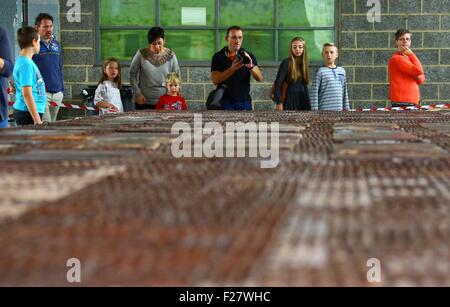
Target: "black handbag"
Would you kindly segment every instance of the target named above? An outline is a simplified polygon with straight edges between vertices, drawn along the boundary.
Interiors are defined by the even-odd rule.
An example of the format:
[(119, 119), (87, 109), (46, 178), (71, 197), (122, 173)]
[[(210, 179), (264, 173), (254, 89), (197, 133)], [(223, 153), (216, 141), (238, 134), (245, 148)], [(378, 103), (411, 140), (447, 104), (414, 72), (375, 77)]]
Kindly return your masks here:
[(222, 108), (222, 101), (223, 95), (227, 87), (225, 84), (221, 84), (217, 86), (217, 88), (209, 93), (206, 103), (206, 106), (207, 110), (221, 110)]

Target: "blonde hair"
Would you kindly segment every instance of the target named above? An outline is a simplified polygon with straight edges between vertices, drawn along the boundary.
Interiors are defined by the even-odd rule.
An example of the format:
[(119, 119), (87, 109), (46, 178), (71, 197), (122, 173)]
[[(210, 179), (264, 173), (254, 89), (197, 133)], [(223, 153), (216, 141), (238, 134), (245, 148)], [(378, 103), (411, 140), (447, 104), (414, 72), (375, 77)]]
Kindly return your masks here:
[[(180, 86), (181, 84), (181, 79), (179, 75), (177, 73), (173, 72), (167, 75), (166, 78), (165, 83), (166, 81), (166, 86), (172, 84), (176, 84)], [(179, 90), (178, 95), (180, 95), (180, 91)]]
[(177, 73), (173, 72), (171, 73), (169, 73), (166, 77), (166, 84), (171, 84), (176, 83), (177, 85), (181, 85), (181, 79), (179, 75)]
[(323, 53), (326, 47), (335, 47), (337, 51), (338, 51), (338, 50), (337, 46), (333, 43), (328, 42), (327, 44), (326, 42), (323, 46), (322, 53)]
[[(289, 59), (288, 74), (287, 79), (288, 83), (292, 84), (296, 82), (301, 79), (305, 85), (309, 83), (308, 61), (306, 41), (301, 37), (296, 37), (291, 40), (289, 51)], [(297, 41), (303, 43), (303, 53), (300, 57), (295, 57), (292, 50), (292, 44)]]

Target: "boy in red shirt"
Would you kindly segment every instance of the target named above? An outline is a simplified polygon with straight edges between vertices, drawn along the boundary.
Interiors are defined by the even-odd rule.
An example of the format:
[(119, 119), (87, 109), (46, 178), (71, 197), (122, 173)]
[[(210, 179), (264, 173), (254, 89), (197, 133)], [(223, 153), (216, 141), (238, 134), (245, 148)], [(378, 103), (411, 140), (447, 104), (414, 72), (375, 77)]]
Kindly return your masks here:
[(167, 75), (166, 80), (167, 94), (160, 97), (159, 101), (156, 106), (156, 110), (187, 110), (187, 105), (185, 100), (180, 94), (180, 89), (181, 81), (179, 75), (176, 73), (171, 73)]
[(395, 34), (398, 51), (391, 57), (388, 64), (390, 80), (390, 99), (392, 103), (392, 107), (400, 107), (415, 106), (419, 104), (421, 100), (421, 96), (419, 87), (425, 80), (424, 70), (420, 61), (410, 48), (411, 46), (411, 33), (405, 29), (400, 29)]

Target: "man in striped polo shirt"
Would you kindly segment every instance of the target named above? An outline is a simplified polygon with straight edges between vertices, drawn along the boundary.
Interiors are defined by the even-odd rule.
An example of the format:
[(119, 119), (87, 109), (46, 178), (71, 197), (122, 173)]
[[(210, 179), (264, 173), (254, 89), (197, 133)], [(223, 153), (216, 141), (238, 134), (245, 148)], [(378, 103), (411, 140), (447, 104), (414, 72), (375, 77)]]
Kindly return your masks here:
[(325, 65), (318, 70), (317, 74), (312, 86), (311, 95), (311, 109), (315, 110), (338, 111), (349, 110), (349, 102), (346, 77), (346, 73), (344, 68), (337, 66), (335, 62), (338, 56), (338, 49), (334, 44), (330, 43), (324, 44), (322, 53), (325, 63)]

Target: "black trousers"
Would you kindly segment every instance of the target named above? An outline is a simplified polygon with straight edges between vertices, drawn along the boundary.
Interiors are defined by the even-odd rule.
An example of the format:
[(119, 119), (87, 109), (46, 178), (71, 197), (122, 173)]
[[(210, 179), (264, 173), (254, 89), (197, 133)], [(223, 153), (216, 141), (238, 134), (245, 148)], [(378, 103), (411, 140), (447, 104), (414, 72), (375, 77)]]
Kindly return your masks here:
[(144, 104), (137, 104), (136, 102), (135, 107), (136, 105), (136, 110), (154, 110), (156, 107), (156, 105)]
[(417, 106), (417, 105), (412, 103), (396, 102), (391, 102), (391, 105), (393, 108), (398, 107), (404, 107)]
[[(27, 112), (14, 109), (13, 110), (13, 116), (16, 123), (19, 126), (34, 125), (34, 121), (32, 117), (30, 112), (27, 111)], [(43, 115), (43, 113), (39, 113), (39, 115), (42, 121)]]

